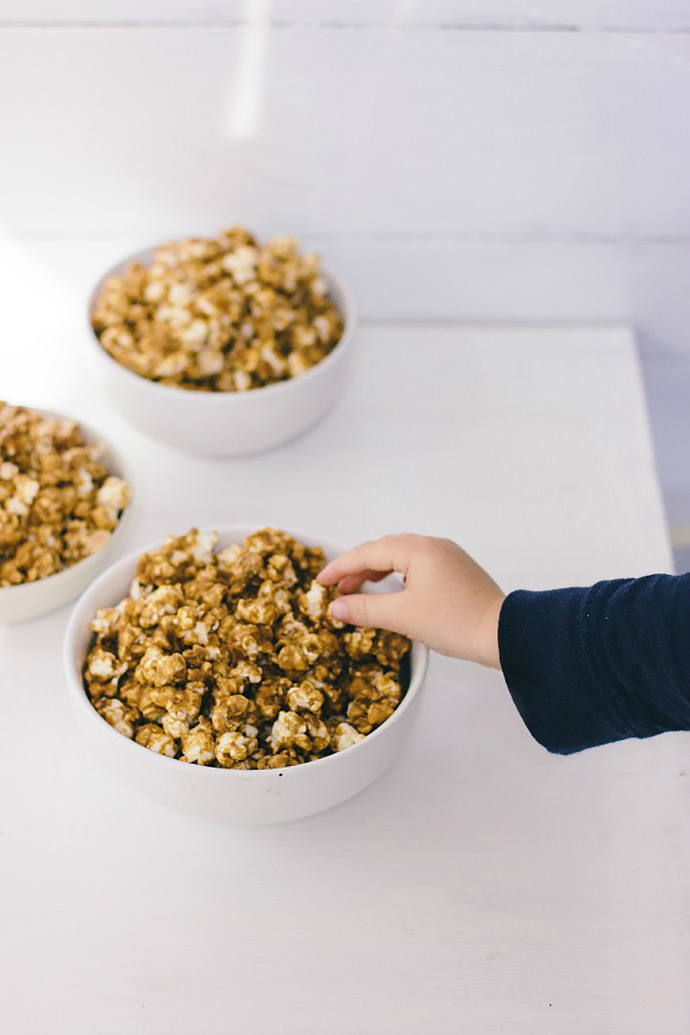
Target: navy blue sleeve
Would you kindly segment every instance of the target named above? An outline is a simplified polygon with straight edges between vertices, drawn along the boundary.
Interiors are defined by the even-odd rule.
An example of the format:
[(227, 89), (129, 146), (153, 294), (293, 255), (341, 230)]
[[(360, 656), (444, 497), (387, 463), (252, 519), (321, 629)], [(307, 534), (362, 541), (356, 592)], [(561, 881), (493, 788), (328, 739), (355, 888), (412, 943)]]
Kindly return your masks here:
[(539, 592), (517, 591), (506, 596), (499, 619), (499, 650), (503, 673), (513, 700), (530, 732), (549, 751), (566, 754), (622, 739), (647, 737), (671, 730), (690, 730), (690, 576), (653, 575), (643, 578), (606, 581), (587, 588), (573, 588)]

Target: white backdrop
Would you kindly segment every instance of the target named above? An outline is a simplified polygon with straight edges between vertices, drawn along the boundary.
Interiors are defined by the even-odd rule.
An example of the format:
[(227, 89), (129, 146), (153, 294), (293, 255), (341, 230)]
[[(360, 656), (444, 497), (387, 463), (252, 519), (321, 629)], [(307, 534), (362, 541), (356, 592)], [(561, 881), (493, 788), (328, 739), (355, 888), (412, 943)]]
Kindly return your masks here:
[(102, 237), (141, 242), (241, 221), (261, 232), (289, 231), (316, 248), (352, 282), (364, 316), (373, 319), (633, 321), (645, 348), (656, 355), (690, 352), (690, 134), (690, 4), (662, 0), (552, 0), (548, 3), (363, 0), (335, 4), (332, 0), (207, 0), (0, 0), (0, 238), (38, 256), (43, 242)]

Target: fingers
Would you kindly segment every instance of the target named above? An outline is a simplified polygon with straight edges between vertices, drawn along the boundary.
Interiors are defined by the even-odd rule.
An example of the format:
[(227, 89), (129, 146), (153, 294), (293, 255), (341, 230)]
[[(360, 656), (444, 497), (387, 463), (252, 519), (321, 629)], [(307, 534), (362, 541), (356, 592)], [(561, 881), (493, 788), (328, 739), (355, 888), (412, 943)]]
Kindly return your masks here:
[[(365, 572), (386, 574), (395, 571), (404, 574), (408, 566), (413, 542), (417, 537), (409, 535), (396, 535), (365, 543), (347, 552), (329, 563), (317, 576), (317, 580), (324, 585), (331, 585), (338, 582), (348, 575), (360, 575)], [(371, 579), (371, 573), (365, 577)]]
[(394, 571), (406, 575), (415, 546), (420, 540), (420, 536), (408, 535), (392, 535), (360, 545), (331, 562), (317, 575), (317, 581), (326, 586), (337, 584), (342, 595), (331, 604), (331, 612), (334, 617), (351, 624), (381, 628), (406, 634), (406, 597), (404, 591), (385, 594), (362, 594), (358, 592), (365, 581), (378, 582)]
[(342, 595), (347, 595), (357, 593), (365, 581), (374, 582), (379, 582), (389, 573), (385, 572), (375, 572), (371, 570), (355, 574), (344, 576), (338, 583), (338, 588)]
[(360, 594), (338, 597), (331, 605), (331, 612), (334, 617), (351, 624), (385, 629), (406, 634), (406, 622), (404, 592), (387, 594)]

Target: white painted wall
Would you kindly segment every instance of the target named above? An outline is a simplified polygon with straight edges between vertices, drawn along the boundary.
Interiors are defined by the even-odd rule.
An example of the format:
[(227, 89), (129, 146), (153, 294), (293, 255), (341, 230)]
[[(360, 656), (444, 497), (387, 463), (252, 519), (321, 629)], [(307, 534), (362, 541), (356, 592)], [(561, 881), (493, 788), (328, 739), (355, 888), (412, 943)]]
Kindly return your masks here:
[(266, 233), (288, 230), (316, 247), (353, 282), (364, 316), (480, 320), (634, 321), (648, 351), (658, 354), (690, 351), (690, 3), (664, 0), (554, 0), (549, 2), (416, 0), (246, 0), (0, 0), (0, 232), (29, 243), (40, 238), (112, 237), (145, 241), (239, 221)]

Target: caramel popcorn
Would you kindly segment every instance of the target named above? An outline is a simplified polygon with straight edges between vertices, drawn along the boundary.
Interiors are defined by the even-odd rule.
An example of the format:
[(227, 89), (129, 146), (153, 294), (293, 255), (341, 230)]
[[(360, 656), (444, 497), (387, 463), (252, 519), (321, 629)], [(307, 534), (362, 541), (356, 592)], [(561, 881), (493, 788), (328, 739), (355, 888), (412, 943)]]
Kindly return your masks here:
[(133, 261), (122, 275), (106, 278), (92, 314), (92, 325), (103, 347), (121, 364), (143, 377), (164, 384), (195, 390), (243, 392), (298, 376), (326, 357), (342, 336), (343, 320), (326, 290), (317, 255), (300, 253), (296, 239), (279, 235), (261, 246), (245, 228), (234, 227), (213, 238), (186, 239), (165, 244), (157, 249), (150, 267)]
[(122, 479), (112, 475), (103, 462), (105, 446), (86, 443), (76, 421), (50, 418), (29, 409), (0, 402), (0, 588), (35, 581), (63, 570), (103, 548), (108, 542), (129, 500), (128, 487)]
[(266, 528), (247, 536), (243, 544), (216, 551), (217, 535), (192, 529), (187, 535), (167, 539), (159, 550), (140, 557), (128, 596), (113, 607), (99, 608), (90, 624), (92, 639), (83, 666), (83, 678), (90, 699), (101, 716), (117, 731), (153, 751), (194, 764), (239, 769), (272, 769), (306, 762), (352, 747), (391, 715), (405, 694), (410, 643), (404, 636), (379, 630), (347, 627), (331, 618), (329, 607), (336, 591), (314, 581), (326, 559), (321, 549), (304, 545), (280, 530)]

